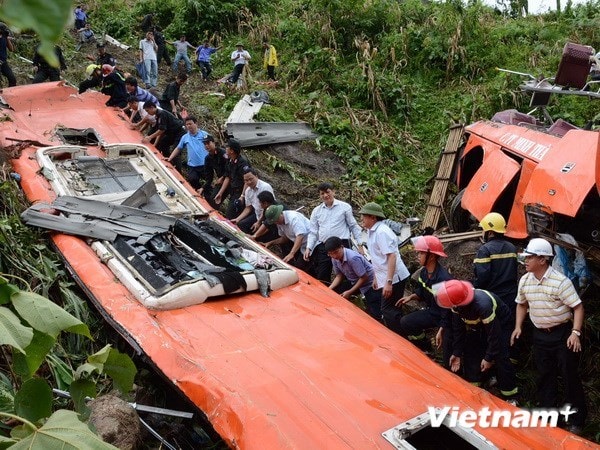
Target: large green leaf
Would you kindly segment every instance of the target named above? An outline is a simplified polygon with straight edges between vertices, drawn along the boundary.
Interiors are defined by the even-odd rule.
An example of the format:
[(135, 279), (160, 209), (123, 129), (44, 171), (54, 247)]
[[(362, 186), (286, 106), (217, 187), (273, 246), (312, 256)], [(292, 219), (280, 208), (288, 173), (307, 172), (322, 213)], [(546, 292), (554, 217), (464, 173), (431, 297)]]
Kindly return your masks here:
[(5, 278), (0, 276), (0, 304), (6, 304), (10, 302), (10, 296), (14, 293), (19, 291), (18, 287), (8, 283), (9, 282)]
[(26, 320), (30, 326), (55, 338), (62, 330), (84, 335), (91, 339), (91, 335), (87, 326), (79, 320), (51, 301), (41, 295), (34, 293), (21, 291), (12, 295), (11, 298), (13, 305), (22, 318)]
[(40, 378), (31, 378), (25, 382), (15, 396), (15, 410), (18, 415), (31, 422), (35, 422), (43, 418), (49, 417), (52, 412), (53, 393), (51, 388), (46, 381)]
[(33, 337), (33, 330), (23, 325), (18, 317), (10, 310), (4, 307), (0, 307), (0, 345), (9, 345), (24, 353), (24, 349), (29, 345)]
[(0, 450), (2, 450), (6, 449), (10, 447), (16, 443), (16, 441), (15, 439), (3, 436), (0, 435)]
[(104, 372), (104, 363), (108, 360), (111, 350), (111, 345), (107, 343), (107, 345), (97, 352), (93, 354), (88, 356), (87, 362), (83, 364), (76, 369), (75, 375), (75, 379), (85, 378), (96, 372), (100, 374)]
[(54, 45), (59, 39), (72, 13), (72, 0), (5, 0), (1, 2), (0, 11), (0, 18), (4, 20), (10, 25), (17, 28), (34, 30), (39, 37), (41, 42), (40, 52), (48, 62), (55, 66), (58, 66), (58, 61), (53, 49)]
[(15, 353), (13, 356), (13, 368), (16, 373), (25, 379), (29, 379), (38, 369), (53, 346), (56, 341), (55, 339), (47, 334), (34, 330), (33, 338), (30, 344), (25, 349), (25, 353)]
[(69, 389), (73, 403), (74, 403), (75, 410), (85, 418), (89, 417), (89, 409), (86, 403), (86, 397), (95, 398), (97, 394), (96, 385), (92, 380), (79, 379), (81, 380), (75, 380), (71, 385)]
[(103, 441), (88, 428), (85, 424), (78, 420), (76, 412), (64, 410), (58, 410), (50, 417), (44, 425), (29, 436), (10, 448), (16, 450), (49, 449), (74, 450), (116, 450), (117, 448)]
[(137, 370), (134, 363), (128, 355), (120, 352), (116, 349), (111, 349), (109, 356), (104, 366), (104, 373), (105, 373), (112, 378), (114, 385), (121, 393), (126, 394), (132, 389), (135, 375)]

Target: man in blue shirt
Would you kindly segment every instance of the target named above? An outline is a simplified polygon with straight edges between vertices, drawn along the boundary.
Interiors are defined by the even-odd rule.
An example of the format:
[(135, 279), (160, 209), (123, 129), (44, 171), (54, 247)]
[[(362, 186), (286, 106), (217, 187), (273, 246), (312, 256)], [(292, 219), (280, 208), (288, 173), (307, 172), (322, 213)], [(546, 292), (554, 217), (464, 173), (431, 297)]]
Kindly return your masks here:
[(208, 39), (202, 45), (197, 48), (195, 52), (197, 56), (197, 60), (196, 62), (199, 67), (201, 71), (204, 82), (208, 80), (212, 72), (211, 59), (211, 55), (221, 48), (219, 47), (216, 48), (210, 47)]
[(170, 162), (176, 161), (175, 166), (179, 165), (179, 160), (178, 156), (183, 149), (187, 147), (187, 164), (188, 168), (187, 175), (187, 180), (196, 191), (204, 185), (203, 181), (206, 177), (205, 172), (205, 160), (208, 153), (204, 144), (204, 139), (209, 134), (198, 128), (197, 119), (193, 116), (188, 116), (185, 120), (185, 126), (188, 132), (182, 136), (177, 146), (166, 160)]
[(332, 236), (327, 239), (324, 244), (325, 251), (332, 261), (335, 276), (329, 288), (340, 294), (344, 298), (348, 299), (353, 295), (360, 293), (364, 295), (366, 311), (369, 315), (381, 322), (381, 299), (379, 293), (373, 289), (373, 280), (374, 272), (371, 264), (364, 256), (353, 250), (344, 247), (343, 242), (338, 236)]

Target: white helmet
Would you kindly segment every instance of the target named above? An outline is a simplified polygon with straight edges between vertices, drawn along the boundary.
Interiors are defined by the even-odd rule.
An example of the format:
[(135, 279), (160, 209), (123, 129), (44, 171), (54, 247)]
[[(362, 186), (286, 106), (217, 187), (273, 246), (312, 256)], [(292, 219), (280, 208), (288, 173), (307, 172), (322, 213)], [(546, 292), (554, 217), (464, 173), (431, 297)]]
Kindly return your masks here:
[(524, 256), (534, 255), (539, 256), (553, 256), (553, 251), (552, 246), (547, 240), (540, 238), (531, 239), (521, 255)]

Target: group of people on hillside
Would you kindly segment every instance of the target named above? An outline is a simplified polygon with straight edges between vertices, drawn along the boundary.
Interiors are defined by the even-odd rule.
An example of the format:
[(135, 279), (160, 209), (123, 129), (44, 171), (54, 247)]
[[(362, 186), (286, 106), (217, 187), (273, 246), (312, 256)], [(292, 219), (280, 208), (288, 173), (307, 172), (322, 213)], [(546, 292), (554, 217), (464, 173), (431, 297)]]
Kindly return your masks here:
[[(494, 211), (480, 221), (483, 242), (473, 261), (474, 276), (471, 281), (455, 279), (439, 260), (447, 256), (440, 238), (432, 235), (416, 236), (412, 242), (420, 270), (415, 276), (416, 288), (408, 295), (405, 290), (410, 274), (400, 255), (398, 238), (386, 220), (382, 207), (376, 203), (367, 203), (360, 209), (361, 225), (355, 219), (350, 205), (336, 198), (334, 185), (322, 182), (318, 187), (320, 202), (307, 217), (299, 211), (289, 210), (277, 201), (275, 191), (250, 164), (237, 141), (231, 138), (222, 149), (217, 146), (213, 137), (199, 129), (194, 118), (186, 118), (186, 133), (166, 159), (173, 163), (184, 148), (188, 154), (188, 181), (216, 210), (228, 199), (225, 215), (245, 233), (268, 248), (278, 245), (284, 261), (313, 275), (345, 298), (362, 294), (367, 313), (385, 326), (404, 337), (426, 352), (431, 350), (430, 332), (437, 347), (442, 349), (444, 366), (480, 387), (493, 371), (501, 397), (515, 404), (519, 394), (516, 371), (519, 360), (519, 347), (526, 329), (525, 320), (529, 316), (533, 357), (538, 374), (537, 391), (539, 406), (549, 408), (558, 407), (558, 380), (563, 379), (566, 401), (576, 410), (565, 425), (570, 432), (581, 433), (587, 413), (582, 383), (577, 373), (584, 314), (583, 305), (571, 280), (552, 267), (553, 247), (546, 239), (532, 238), (520, 255), (524, 261), (526, 274), (519, 279), (517, 248), (505, 238), (506, 220)], [(416, 301), (420, 303), (420, 308), (408, 312), (404, 306)], [(366, 246), (370, 259), (365, 256), (362, 229), (367, 231)]]

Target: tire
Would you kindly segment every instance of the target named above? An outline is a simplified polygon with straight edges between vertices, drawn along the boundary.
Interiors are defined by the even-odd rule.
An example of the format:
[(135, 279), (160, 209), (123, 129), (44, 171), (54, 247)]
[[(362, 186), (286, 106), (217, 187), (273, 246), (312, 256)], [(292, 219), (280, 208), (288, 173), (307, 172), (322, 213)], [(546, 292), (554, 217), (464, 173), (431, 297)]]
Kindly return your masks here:
[(470, 213), (462, 208), (461, 203), (465, 190), (463, 189), (457, 193), (452, 202), (450, 208), (450, 219), (451, 223), (452, 231), (456, 233), (468, 231), (472, 228), (474, 222)]

